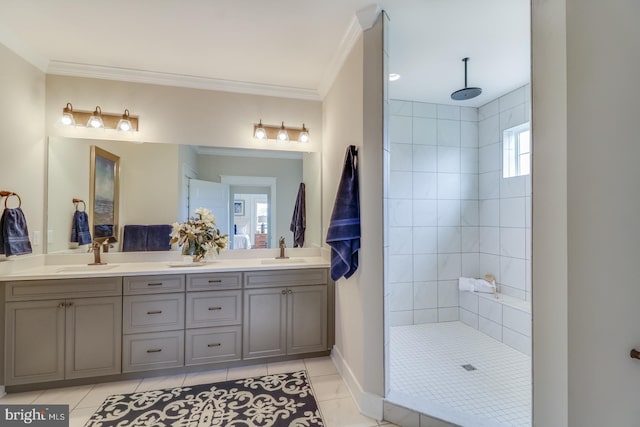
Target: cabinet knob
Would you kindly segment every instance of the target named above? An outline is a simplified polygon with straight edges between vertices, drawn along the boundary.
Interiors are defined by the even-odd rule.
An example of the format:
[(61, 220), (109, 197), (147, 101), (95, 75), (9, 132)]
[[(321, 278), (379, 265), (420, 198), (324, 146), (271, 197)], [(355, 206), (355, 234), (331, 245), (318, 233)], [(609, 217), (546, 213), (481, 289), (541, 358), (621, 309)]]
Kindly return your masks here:
[(70, 307), (74, 305), (74, 304), (73, 302), (69, 302), (65, 305), (68, 307)]
[(630, 350), (630, 357), (636, 359), (640, 359), (640, 351), (639, 351), (634, 348)]
[(290, 294), (294, 293), (293, 292), (290, 288), (287, 293)]
[(57, 308), (61, 308), (65, 307), (65, 302), (61, 302), (57, 304)]
[(283, 289), (281, 292), (282, 295), (286, 295), (287, 291), (286, 289)]

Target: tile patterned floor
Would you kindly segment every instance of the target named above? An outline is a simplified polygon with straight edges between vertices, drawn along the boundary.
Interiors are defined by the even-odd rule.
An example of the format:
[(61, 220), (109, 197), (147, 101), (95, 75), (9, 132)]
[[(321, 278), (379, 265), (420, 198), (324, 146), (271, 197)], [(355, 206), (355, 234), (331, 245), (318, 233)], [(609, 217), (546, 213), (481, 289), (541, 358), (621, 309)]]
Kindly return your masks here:
[[(459, 413), (496, 421), (502, 425), (525, 427), (531, 426), (531, 358), (460, 322), (441, 323), (394, 327), (390, 328), (390, 364), (391, 392), (396, 391), (426, 400)], [(461, 366), (471, 364), (477, 370), (467, 371)]]
[(0, 399), (1, 404), (57, 403), (70, 405), (70, 427), (83, 426), (108, 395), (122, 393), (213, 382), (263, 375), (270, 373), (290, 372), (306, 368), (324, 420), (327, 427), (376, 427), (380, 425), (387, 427), (393, 427), (393, 424), (377, 421), (360, 414), (352, 397), (330, 358), (324, 357), (284, 362), (262, 364), (226, 369), (213, 370), (177, 375), (150, 377), (141, 379), (63, 388), (8, 394)]

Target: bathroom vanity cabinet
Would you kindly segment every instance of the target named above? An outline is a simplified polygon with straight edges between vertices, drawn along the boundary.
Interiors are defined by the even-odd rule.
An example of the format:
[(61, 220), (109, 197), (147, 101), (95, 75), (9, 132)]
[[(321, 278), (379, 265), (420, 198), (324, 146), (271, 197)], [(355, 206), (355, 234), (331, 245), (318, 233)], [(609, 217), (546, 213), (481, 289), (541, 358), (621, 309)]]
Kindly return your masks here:
[(6, 282), (5, 289), (5, 385), (12, 385), (117, 374), (121, 372), (122, 278), (91, 278), (68, 280), (51, 280), (20, 282)]
[(333, 282), (329, 281), (327, 268), (299, 268), (293, 269), (194, 273), (18, 281), (4, 282), (5, 310), (5, 385), (10, 386), (169, 369), (208, 365), (218, 368), (240, 363), (244, 360), (263, 358), (270, 361), (297, 356), (327, 354), (333, 344)]

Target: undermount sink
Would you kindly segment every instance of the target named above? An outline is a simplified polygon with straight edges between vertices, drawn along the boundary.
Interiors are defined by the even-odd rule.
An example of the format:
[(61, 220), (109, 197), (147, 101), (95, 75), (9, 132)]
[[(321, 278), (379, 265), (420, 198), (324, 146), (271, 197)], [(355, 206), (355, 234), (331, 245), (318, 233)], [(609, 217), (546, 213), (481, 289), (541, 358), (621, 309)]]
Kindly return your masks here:
[(303, 258), (290, 258), (280, 259), (274, 258), (276, 259), (265, 259), (261, 260), (261, 263), (266, 265), (271, 264), (293, 264), (304, 263), (307, 261)]
[(56, 273), (61, 273), (84, 272), (99, 271), (108, 270), (118, 266), (116, 264), (106, 264), (102, 265), (92, 265), (70, 266), (66, 266), (56, 270)]

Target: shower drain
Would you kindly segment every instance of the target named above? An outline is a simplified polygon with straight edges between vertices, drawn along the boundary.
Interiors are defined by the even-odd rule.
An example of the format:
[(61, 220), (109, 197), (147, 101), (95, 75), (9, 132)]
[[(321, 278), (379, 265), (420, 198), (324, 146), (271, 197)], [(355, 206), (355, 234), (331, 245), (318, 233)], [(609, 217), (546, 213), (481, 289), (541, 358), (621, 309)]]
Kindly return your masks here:
[(477, 370), (477, 368), (470, 364), (464, 364), (466, 365), (461, 365), (462, 367), (463, 368), (468, 371), (472, 371)]

